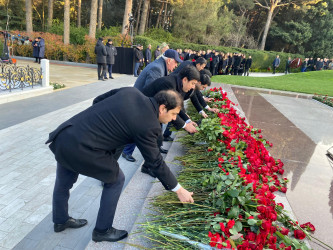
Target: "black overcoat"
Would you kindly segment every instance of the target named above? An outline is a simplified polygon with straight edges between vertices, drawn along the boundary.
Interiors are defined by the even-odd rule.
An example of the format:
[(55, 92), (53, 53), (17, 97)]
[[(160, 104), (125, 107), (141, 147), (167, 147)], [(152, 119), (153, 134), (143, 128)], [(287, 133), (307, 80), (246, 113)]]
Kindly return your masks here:
[[(152, 82), (148, 85), (143, 88), (142, 93), (149, 97), (152, 97), (160, 91), (165, 90), (171, 89), (176, 91), (181, 94), (184, 100), (185, 100), (189, 99), (192, 95), (193, 93), (193, 89), (187, 92), (184, 92), (183, 89), (182, 81), (178, 75), (172, 75), (168, 76), (167, 76), (159, 78)], [(186, 121), (186, 120), (190, 119), (186, 114), (184, 110), (182, 109), (178, 115), (176, 120), (172, 122), (176, 129), (179, 129), (183, 127)]]
[(119, 171), (119, 166), (114, 156), (115, 150), (124, 147), (126, 144), (135, 143), (139, 149), (145, 160), (145, 164), (153, 171), (164, 186), (168, 190), (175, 188), (177, 184), (177, 180), (165, 163), (159, 151), (158, 139), (162, 137), (161, 127), (158, 118), (159, 113), (157, 104), (154, 98), (145, 97), (138, 89), (131, 87), (111, 90), (107, 97), (99, 97), (94, 100), (94, 105), (71, 118), (62, 124), (54, 131), (49, 135), (49, 139), (46, 143), (52, 142), (49, 147), (54, 154), (57, 162), (69, 170), (98, 179), (106, 183), (112, 183), (116, 181)]
[(95, 47), (96, 61), (98, 63), (102, 63), (102, 64), (106, 63), (106, 59), (107, 53), (105, 46), (101, 40), (98, 40)]

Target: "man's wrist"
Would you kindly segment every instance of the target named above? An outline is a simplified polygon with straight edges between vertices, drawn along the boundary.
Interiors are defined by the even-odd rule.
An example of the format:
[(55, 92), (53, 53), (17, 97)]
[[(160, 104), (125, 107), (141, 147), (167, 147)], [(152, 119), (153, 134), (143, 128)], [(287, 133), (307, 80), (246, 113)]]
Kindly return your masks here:
[(182, 187), (178, 182), (176, 186), (176, 187), (172, 189), (171, 190), (171, 191), (176, 192)]

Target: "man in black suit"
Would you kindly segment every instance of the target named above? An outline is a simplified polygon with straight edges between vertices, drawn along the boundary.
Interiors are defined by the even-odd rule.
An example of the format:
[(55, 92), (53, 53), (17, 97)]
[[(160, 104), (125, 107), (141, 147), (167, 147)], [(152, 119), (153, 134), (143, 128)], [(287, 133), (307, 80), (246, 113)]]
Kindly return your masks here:
[(107, 96), (101, 96), (94, 99), (94, 105), (71, 118), (59, 126), (56, 130), (51, 133), (47, 142), (57, 161), (57, 167), (56, 180), (53, 195), (53, 219), (55, 232), (60, 232), (68, 228), (80, 228), (88, 223), (83, 219), (72, 219), (68, 214), (69, 191), (77, 180), (79, 173), (97, 179), (104, 183), (100, 206), (95, 227), (91, 238), (95, 241), (117, 241), (127, 237), (127, 231), (119, 230), (112, 227), (115, 211), (124, 182), (125, 177), (117, 162), (123, 148), (126, 144), (135, 142), (145, 159), (145, 163), (161, 182), (166, 189), (176, 192), (181, 202), (193, 202), (192, 194), (180, 186), (175, 177), (165, 163), (159, 151), (159, 145), (162, 135), (160, 123), (167, 123), (176, 118), (181, 109), (183, 101), (180, 95), (175, 90), (163, 91), (150, 98), (145, 96), (135, 88), (128, 87), (110, 91)]

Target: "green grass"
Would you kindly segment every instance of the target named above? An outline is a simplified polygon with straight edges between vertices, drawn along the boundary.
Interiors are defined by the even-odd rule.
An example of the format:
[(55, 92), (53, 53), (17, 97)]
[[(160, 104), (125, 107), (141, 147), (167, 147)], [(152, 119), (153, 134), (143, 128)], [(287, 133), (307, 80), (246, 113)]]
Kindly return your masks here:
[(317, 94), (324, 95), (333, 96), (333, 70), (328, 70), (326, 71), (313, 72), (297, 73), (288, 75), (269, 77), (255, 77), (233, 76), (230, 75), (226, 76), (215, 76), (212, 78), (212, 82), (217, 82), (235, 85), (254, 87), (288, 91), (311, 94)]

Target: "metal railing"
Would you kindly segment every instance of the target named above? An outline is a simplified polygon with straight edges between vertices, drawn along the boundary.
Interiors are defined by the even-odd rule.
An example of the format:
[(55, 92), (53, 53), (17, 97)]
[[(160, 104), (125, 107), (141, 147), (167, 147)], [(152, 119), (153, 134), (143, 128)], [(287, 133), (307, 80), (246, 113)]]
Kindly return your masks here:
[(18, 66), (15, 64), (9, 64), (1, 63), (0, 82), (0, 91), (7, 91), (11, 92), (12, 89), (19, 89), (28, 88), (32, 88), (37, 85), (42, 85), (42, 68), (39, 69), (27, 66)]

